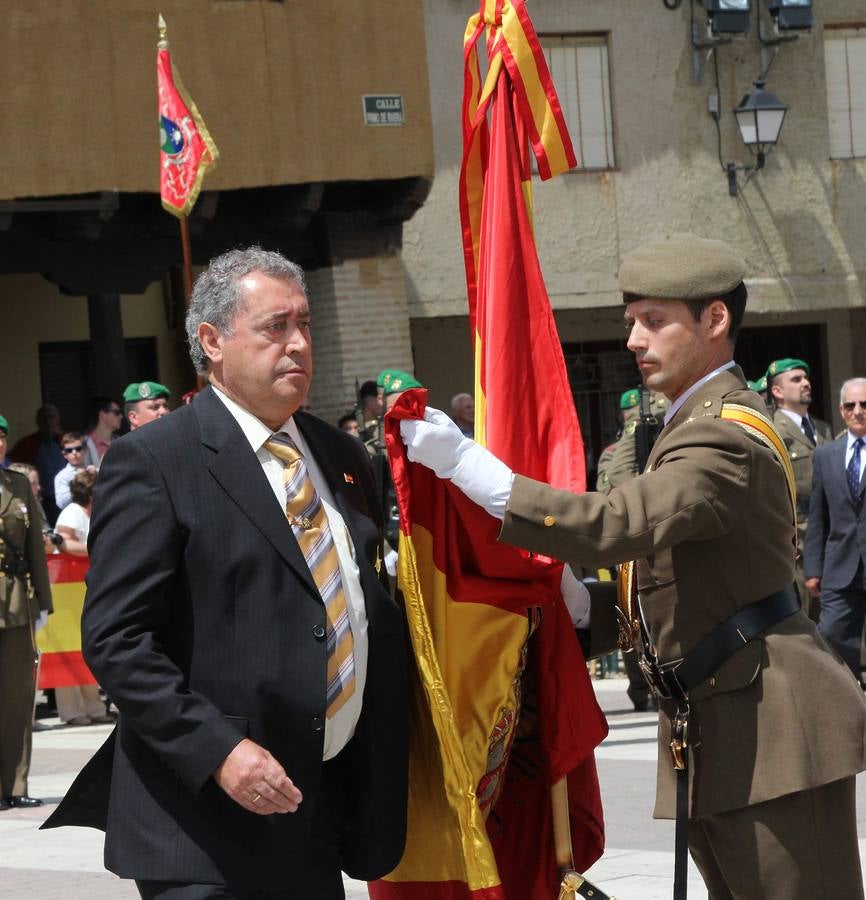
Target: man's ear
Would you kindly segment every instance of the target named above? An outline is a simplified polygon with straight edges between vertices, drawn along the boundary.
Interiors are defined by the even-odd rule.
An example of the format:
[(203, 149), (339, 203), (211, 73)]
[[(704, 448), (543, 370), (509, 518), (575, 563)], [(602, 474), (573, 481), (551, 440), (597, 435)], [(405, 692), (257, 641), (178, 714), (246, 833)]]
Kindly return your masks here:
[(216, 327), (206, 322), (201, 322), (198, 328), (198, 339), (207, 357), (213, 363), (221, 362), (223, 353), (222, 346), (223, 336)]
[(731, 320), (730, 312), (722, 299), (714, 299), (706, 308), (704, 313), (705, 321), (710, 333), (710, 337), (719, 337), (726, 336), (729, 331)]

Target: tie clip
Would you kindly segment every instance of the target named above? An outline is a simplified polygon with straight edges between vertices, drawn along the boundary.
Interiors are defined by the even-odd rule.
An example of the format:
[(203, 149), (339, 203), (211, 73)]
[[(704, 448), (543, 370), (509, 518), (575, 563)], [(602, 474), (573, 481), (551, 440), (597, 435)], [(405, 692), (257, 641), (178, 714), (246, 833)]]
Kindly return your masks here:
[(290, 524), (295, 527), (300, 527), (305, 530), (311, 530), (314, 526), (312, 520), (306, 516), (291, 516), (290, 520)]

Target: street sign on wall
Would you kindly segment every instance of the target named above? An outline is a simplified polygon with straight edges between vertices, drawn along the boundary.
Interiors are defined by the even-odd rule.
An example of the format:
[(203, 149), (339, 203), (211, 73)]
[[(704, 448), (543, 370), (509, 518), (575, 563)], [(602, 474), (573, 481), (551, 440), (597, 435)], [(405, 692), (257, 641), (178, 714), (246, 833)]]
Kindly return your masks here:
[(402, 95), (394, 94), (387, 94), (383, 95), (363, 95), (363, 104), (365, 124), (375, 126), (399, 126), (405, 123), (403, 100)]

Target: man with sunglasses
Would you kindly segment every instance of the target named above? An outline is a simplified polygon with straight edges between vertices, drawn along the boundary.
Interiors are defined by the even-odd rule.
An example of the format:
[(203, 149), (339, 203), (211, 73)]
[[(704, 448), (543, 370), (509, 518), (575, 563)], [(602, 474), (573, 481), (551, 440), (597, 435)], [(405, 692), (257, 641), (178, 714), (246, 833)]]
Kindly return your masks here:
[(92, 465), (86, 466), (87, 452), (84, 435), (78, 432), (68, 432), (61, 437), (61, 448), (66, 464), (54, 478), (54, 488), (55, 502), (59, 510), (65, 508), (71, 501), (70, 485), (75, 475), (87, 468), (95, 472), (97, 468)]
[(866, 378), (853, 378), (843, 384), (840, 393), (840, 411), (847, 427), (846, 431), (836, 440), (817, 449), (814, 457), (813, 478), (805, 556), (806, 585), (812, 595), (820, 598), (819, 631), (836, 650), (861, 684), (860, 646), (866, 612), (866, 506), (864, 500), (866, 457)]
[(91, 419), (92, 427), (86, 437), (86, 464), (94, 466), (98, 468), (115, 434), (119, 431), (123, 418), (123, 411), (117, 402), (107, 397), (101, 396), (93, 398), (91, 402)]

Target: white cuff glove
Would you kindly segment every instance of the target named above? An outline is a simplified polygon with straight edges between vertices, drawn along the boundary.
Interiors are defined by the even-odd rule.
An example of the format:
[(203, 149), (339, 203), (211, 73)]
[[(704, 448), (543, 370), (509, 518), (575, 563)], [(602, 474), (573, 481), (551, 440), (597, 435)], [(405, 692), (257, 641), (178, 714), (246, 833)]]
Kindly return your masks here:
[(402, 420), (400, 424), (401, 436), (406, 445), (409, 461), (420, 463), (433, 470), (439, 478), (448, 479), (468, 497), (498, 519), (503, 519), (513, 480), (513, 472), (490, 452), (462, 434), (456, 424), (443, 412), (427, 407), (424, 420)]
[(587, 587), (577, 579), (569, 565), (565, 564), (563, 568), (561, 582), (561, 592), (575, 628), (589, 629), (590, 623), (590, 597)]
[(384, 562), (386, 570), (389, 576), (396, 577), (397, 574), (398, 552), (390, 549), (385, 555)]
[(48, 611), (44, 610), (40, 612), (38, 617), (34, 623), (34, 631), (36, 632), (40, 631), (47, 623), (49, 614)]

